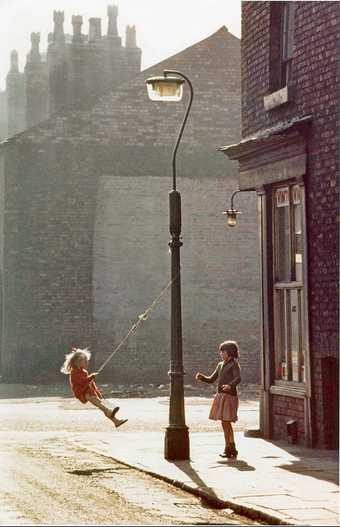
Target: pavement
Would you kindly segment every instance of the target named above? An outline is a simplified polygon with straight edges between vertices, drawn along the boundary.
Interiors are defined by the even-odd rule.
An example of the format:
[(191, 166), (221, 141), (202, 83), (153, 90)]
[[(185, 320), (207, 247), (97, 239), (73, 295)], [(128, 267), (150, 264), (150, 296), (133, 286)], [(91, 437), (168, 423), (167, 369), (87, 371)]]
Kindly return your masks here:
[[(309, 449), (282, 441), (270, 441), (244, 435), (245, 430), (258, 428), (258, 399), (246, 388), (241, 398), (239, 421), (235, 424), (238, 459), (233, 461), (222, 459), (218, 455), (223, 449), (223, 436), (219, 423), (207, 420), (212, 397), (186, 397), (186, 420), (190, 430), (190, 461), (171, 462), (164, 460), (164, 443), (165, 427), (168, 420), (168, 397), (162, 396), (168, 387), (151, 391), (157, 397), (141, 398), (130, 398), (137, 391), (135, 386), (113, 392), (110, 386), (105, 389), (115, 398), (107, 400), (111, 407), (121, 404), (121, 417), (129, 417), (129, 422), (117, 430), (96, 408), (82, 404), (74, 398), (62, 396), (60, 387), (48, 387), (30, 386), (0, 385), (0, 416), (4, 433), (47, 433), (51, 435), (51, 440), (65, 436), (79, 447), (95, 452), (152, 475), (206, 499), (214, 505), (232, 509), (237, 513), (268, 524), (309, 525), (339, 525), (339, 500), (338, 473), (339, 459), (337, 451)], [(126, 397), (118, 401), (117, 395)]]
[(334, 451), (310, 449), (280, 441), (270, 441), (257, 437), (246, 437), (243, 432), (237, 432), (235, 437), (239, 455), (237, 460), (224, 460), (217, 455), (223, 448), (222, 432), (190, 432), (190, 460), (171, 462), (164, 459), (164, 430), (159, 432), (124, 432), (123, 427), (110, 433), (84, 432), (73, 439), (77, 445), (121, 462), (197, 495), (216, 505), (222, 505), (256, 520), (264, 521), (270, 524), (303, 525), (339, 525), (338, 453)]

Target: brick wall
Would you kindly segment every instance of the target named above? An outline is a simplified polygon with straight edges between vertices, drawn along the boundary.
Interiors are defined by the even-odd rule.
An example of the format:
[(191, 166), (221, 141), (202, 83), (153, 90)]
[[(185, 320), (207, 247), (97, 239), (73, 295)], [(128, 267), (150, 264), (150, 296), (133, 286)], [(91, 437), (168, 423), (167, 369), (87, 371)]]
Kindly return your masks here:
[(8, 124), (7, 109), (7, 95), (6, 91), (0, 91), (0, 141), (6, 137), (7, 135)]
[[(180, 177), (177, 183), (182, 195), (182, 223), (183, 245), (181, 252), (183, 332), (183, 344), (185, 368), (192, 383), (193, 373), (199, 369), (212, 370), (218, 359), (217, 347), (226, 337), (239, 339), (241, 348), (241, 363), (244, 381), (257, 382), (259, 365), (258, 344), (258, 275), (254, 277), (251, 271), (255, 269), (257, 252), (256, 239), (251, 233), (255, 210), (255, 198), (250, 206), (246, 207), (247, 216), (237, 233), (226, 227), (222, 212), (224, 191), (231, 192), (234, 179), (226, 186), (224, 178), (191, 179)], [(154, 176), (136, 177), (102, 176), (99, 183), (94, 241), (94, 262), (93, 275), (94, 297), (94, 318), (98, 365), (127, 332), (140, 313), (144, 312), (168, 282), (170, 277), (170, 258), (167, 245), (169, 239), (168, 220), (168, 194), (170, 181), (166, 178)], [(144, 379), (166, 381), (169, 361), (170, 325), (170, 293), (168, 292), (156, 307), (143, 327), (129, 339), (128, 345), (107, 368), (112, 378), (119, 380), (122, 372), (135, 382), (140, 382), (141, 370)], [(126, 362), (136, 366), (127, 371)], [(149, 362), (145, 366), (145, 356)], [(253, 255), (248, 252), (251, 247)]]
[(286, 423), (293, 417), (297, 422), (297, 443), (303, 443), (305, 439), (304, 420), (304, 403), (303, 399), (291, 397), (275, 396), (273, 399), (272, 411), (273, 415), (273, 427), (275, 434), (275, 438), (287, 440), (287, 427)]
[[(18, 377), (16, 362), (19, 356), (29, 375), (43, 374), (50, 378), (56, 377), (57, 365), (71, 345), (92, 345), (97, 368), (145, 309), (168, 282), (170, 275), (168, 247), (168, 193), (171, 187), (171, 151), (187, 104), (159, 104), (148, 101), (144, 79), (167, 68), (181, 70), (191, 78), (195, 89), (193, 109), (178, 153), (178, 188), (182, 193), (183, 217), (182, 282), (184, 361), (187, 374), (186, 382), (191, 382), (196, 369), (212, 370), (218, 360), (217, 345), (226, 338), (238, 338), (241, 346), (241, 362), (244, 382), (257, 382), (259, 377), (259, 278), (255, 195), (241, 195), (238, 203), (243, 212), (237, 230), (228, 229), (222, 212), (226, 206), (226, 200), (237, 186), (237, 167), (215, 150), (219, 145), (238, 141), (240, 122), (239, 41), (223, 28), (212, 36), (139, 75), (132, 81), (100, 99), (96, 105), (86, 111), (73, 111), (30, 129), (2, 146), (6, 161), (6, 230), (10, 246), (5, 246), (6, 304), (7, 310), (4, 332), (7, 344), (3, 354), (4, 375)], [(169, 360), (169, 293), (146, 322), (110, 364), (105, 372), (107, 378), (119, 382), (166, 382)]]
[(4, 307), (3, 326), (3, 343), (2, 366), (4, 375), (8, 380), (43, 381), (50, 376), (55, 377), (55, 372), (60, 360), (60, 350), (65, 350), (66, 341), (72, 343), (73, 339), (88, 340), (92, 332), (92, 268), (90, 264), (92, 256), (92, 241), (95, 203), (88, 198), (95, 194), (96, 184), (93, 168), (84, 150), (84, 155), (73, 146), (70, 150), (63, 144), (35, 145), (22, 139), (21, 145), (9, 144), (5, 153), (5, 178), (3, 250), (3, 303)]
[(33, 62), (27, 62), (25, 69), (25, 94), (26, 100), (25, 104), (26, 120), (26, 126), (28, 128), (47, 119), (49, 114), (48, 74), (46, 62), (41, 62), (35, 61)]
[[(336, 175), (338, 149), (336, 124), (339, 116), (339, 94), (336, 74), (339, 57), (337, 46), (340, 23), (338, 2), (296, 2), (295, 34), (291, 81), (293, 101), (269, 112), (264, 111), (263, 96), (269, 93), (269, 18), (270, 2), (244, 2), (242, 13), (242, 90), (242, 120), (243, 136), (248, 136), (257, 131), (293, 117), (311, 114), (313, 118), (308, 144), (308, 172), (306, 176), (306, 191), (307, 207), (309, 306), (310, 340), (313, 394), (313, 410), (314, 428), (317, 444), (324, 444), (325, 428), (330, 425), (325, 422), (322, 380), (321, 359), (327, 357), (338, 357), (338, 221), (337, 217), (338, 203), (338, 186)], [(296, 416), (293, 407), (290, 415)]]
[(7, 136), (13, 135), (21, 132), (26, 128), (25, 109), (25, 95), (24, 74), (20, 73), (17, 71), (10, 71), (6, 78), (7, 109), (7, 116), (8, 120), (7, 125)]

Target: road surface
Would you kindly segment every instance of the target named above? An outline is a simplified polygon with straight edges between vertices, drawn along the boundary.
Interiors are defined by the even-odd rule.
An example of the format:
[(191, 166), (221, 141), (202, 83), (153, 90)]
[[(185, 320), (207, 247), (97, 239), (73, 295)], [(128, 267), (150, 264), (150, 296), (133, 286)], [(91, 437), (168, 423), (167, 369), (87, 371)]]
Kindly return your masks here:
[[(83, 431), (106, 432), (111, 430), (112, 425), (98, 410), (67, 397), (28, 397), (30, 398), (0, 399), (0, 456), (1, 466), (0, 489), (0, 525), (143, 525), (256, 524), (254, 522), (233, 514), (231, 510), (215, 510), (195, 497), (156, 479), (78, 446), (72, 441), (73, 435)], [(112, 404), (119, 403), (121, 416), (129, 419), (124, 432), (159, 430), (167, 425), (168, 401), (167, 396), (149, 399), (134, 399), (108, 400)], [(210, 403), (210, 399), (193, 397), (186, 400), (187, 414), (187, 423), (192, 431), (214, 430), (219, 426), (206, 419)], [(253, 401), (244, 401), (242, 426), (257, 426), (257, 403)]]

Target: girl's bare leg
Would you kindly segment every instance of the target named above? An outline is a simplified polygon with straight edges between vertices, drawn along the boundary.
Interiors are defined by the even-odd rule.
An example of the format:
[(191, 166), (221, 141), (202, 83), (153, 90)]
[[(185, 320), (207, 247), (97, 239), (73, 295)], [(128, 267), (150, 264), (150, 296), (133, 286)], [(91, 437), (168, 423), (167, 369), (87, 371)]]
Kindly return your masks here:
[(92, 404), (97, 407), (108, 417), (110, 417), (112, 410), (111, 410), (102, 402), (103, 401), (94, 395), (86, 394), (85, 395), (86, 400)]
[(234, 434), (232, 424), (232, 422), (227, 421), (228, 429), (228, 440), (229, 444), (234, 443)]
[(235, 455), (231, 457), (235, 457), (237, 456), (237, 452), (235, 446), (234, 437), (234, 433), (232, 425), (232, 422), (228, 421), (221, 421), (225, 439), (225, 455), (222, 455), (224, 458), (226, 454), (228, 458), (229, 457), (228, 452), (229, 454), (233, 454)]
[(95, 396), (89, 394), (85, 394), (86, 400), (93, 404), (93, 405), (97, 407), (104, 413), (106, 417), (113, 421), (113, 422), (116, 426), (123, 422), (119, 419), (114, 416), (112, 416), (112, 410), (107, 407), (102, 401), (102, 400)]
[(234, 437), (234, 433), (232, 424), (234, 424), (230, 421), (228, 421), (227, 423), (226, 421), (226, 426), (229, 446), (230, 452), (229, 450), (230, 457), (235, 458), (237, 458), (238, 452), (236, 449)]
[(228, 448), (229, 444), (229, 422), (225, 421), (221, 421), (222, 426), (224, 434), (225, 441), (225, 445), (226, 449)]
[(224, 433), (226, 444), (227, 445), (233, 442), (234, 442), (234, 435), (232, 425), (233, 424), (229, 421), (221, 421)]

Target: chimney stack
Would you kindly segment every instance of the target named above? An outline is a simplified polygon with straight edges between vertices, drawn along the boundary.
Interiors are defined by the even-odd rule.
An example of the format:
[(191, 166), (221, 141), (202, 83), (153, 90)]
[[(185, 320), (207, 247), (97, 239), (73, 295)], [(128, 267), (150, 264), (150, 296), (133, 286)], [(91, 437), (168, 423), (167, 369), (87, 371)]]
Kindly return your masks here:
[(108, 29), (107, 36), (110, 37), (117, 37), (118, 35), (117, 16), (118, 18), (118, 6), (116, 5), (109, 5), (108, 7), (107, 5), (108, 23)]
[(63, 27), (64, 19), (64, 12), (62, 11), (54, 11), (53, 16), (54, 25), (54, 29), (53, 38), (54, 42), (63, 43), (65, 42), (65, 36)]
[(101, 20), (102, 19), (93, 17), (89, 19), (89, 42), (93, 42), (96, 41), (101, 40), (102, 37), (101, 32)]
[(19, 72), (18, 61), (18, 53), (16, 50), (12, 50), (10, 56), (10, 71), (11, 73), (15, 73)]
[(79, 43), (83, 41), (83, 38), (81, 32), (81, 28), (83, 21), (83, 20), (82, 16), (77, 15), (73, 15), (72, 18), (73, 31), (73, 35), (72, 42), (75, 43)]
[(39, 62), (41, 61), (41, 57), (39, 49), (40, 39), (40, 33), (33, 33), (35, 32), (31, 33), (31, 49), (28, 55), (27, 56), (27, 61), (30, 62)]
[(126, 28), (126, 48), (135, 48), (136, 46), (136, 30), (135, 26), (129, 26), (129, 24)]

